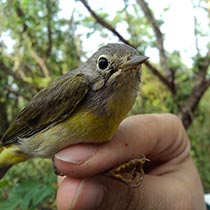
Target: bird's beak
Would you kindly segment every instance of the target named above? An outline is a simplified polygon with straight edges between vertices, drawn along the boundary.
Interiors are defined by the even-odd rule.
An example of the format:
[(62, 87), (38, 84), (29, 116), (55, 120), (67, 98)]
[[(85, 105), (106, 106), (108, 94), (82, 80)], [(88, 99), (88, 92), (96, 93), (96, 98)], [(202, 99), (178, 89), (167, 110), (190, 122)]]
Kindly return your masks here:
[(149, 57), (145, 56), (133, 56), (131, 57), (130, 58), (130, 59), (124, 63), (123, 63), (118, 67), (124, 70), (136, 69), (137, 67), (149, 59)]

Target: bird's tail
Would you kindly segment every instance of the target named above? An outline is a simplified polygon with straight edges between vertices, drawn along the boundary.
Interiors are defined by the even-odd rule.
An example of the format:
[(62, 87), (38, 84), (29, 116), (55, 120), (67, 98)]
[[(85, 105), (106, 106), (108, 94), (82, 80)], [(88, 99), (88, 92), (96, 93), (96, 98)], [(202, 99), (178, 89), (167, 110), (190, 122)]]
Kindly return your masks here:
[(3, 177), (10, 167), (17, 163), (22, 162), (30, 158), (31, 157), (22, 152), (18, 146), (12, 144), (10, 145), (6, 145), (4, 146), (0, 145), (0, 180)]

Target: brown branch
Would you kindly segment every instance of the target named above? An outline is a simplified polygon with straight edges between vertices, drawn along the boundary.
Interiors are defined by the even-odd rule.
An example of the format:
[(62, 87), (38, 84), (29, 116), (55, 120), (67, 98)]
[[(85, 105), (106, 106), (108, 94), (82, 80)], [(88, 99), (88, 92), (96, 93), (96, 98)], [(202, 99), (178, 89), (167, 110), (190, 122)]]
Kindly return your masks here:
[(50, 77), (50, 72), (46, 65), (44, 61), (33, 49), (28, 49), (30, 50), (30, 54), (33, 59), (37, 62), (40, 67), (41, 70), (45, 77)]
[(20, 81), (21, 83), (22, 84), (27, 88), (34, 92), (35, 93), (39, 90), (38, 88), (34, 86), (30, 83), (29, 83), (22, 79), (19, 75), (14, 72), (2, 62), (0, 60), (0, 69), (6, 73), (8, 75), (12, 76), (16, 81)]
[(147, 18), (148, 21), (151, 25), (155, 34), (157, 41), (158, 47), (160, 58), (160, 63), (165, 73), (169, 76), (171, 76), (170, 70), (169, 70), (167, 61), (168, 61), (164, 47), (164, 40), (162, 32), (160, 30), (158, 23), (154, 17), (147, 3), (143, 0), (137, 0), (137, 1), (141, 7), (144, 13)]
[(120, 35), (121, 34), (117, 31), (116, 31), (114, 27), (113, 27), (105, 21), (104, 20), (104, 19), (99, 16), (91, 9), (86, 0), (79, 0), (85, 7), (87, 9), (97, 22), (105, 28), (112, 32), (113, 34), (119, 38), (119, 40), (126, 44), (131, 46), (134, 47), (135, 47), (135, 46), (131, 44), (128, 40), (124, 39), (124, 37)]
[(21, 7), (20, 3), (19, 1), (15, 1), (15, 3), (14, 3), (16, 15), (21, 19), (23, 29), (22, 31), (23, 35), (25, 33), (27, 33), (27, 36), (30, 37), (31, 43), (32, 41), (32, 46), (36, 45), (36, 40), (33, 34), (32, 32), (31, 34), (30, 28), (28, 26), (25, 18), (26, 16), (22, 8)]
[[(15, 4), (15, 10), (17, 15), (20, 19), (24, 19), (25, 18), (25, 14), (20, 6), (20, 2), (18, 1), (16, 1)], [(28, 30), (28, 26), (24, 20), (23, 22), (23, 32), (27, 31)]]
[(47, 30), (48, 28), (47, 32), (48, 40), (48, 44), (46, 52), (46, 57), (49, 57), (51, 53), (52, 49), (52, 35), (51, 20), (51, 11), (52, 13), (51, 8), (51, 4), (50, 0), (47, 0), (46, 4), (47, 10)]
[[(198, 27), (198, 20), (196, 14), (195, 16), (195, 12), (193, 16), (194, 18), (194, 33), (195, 41), (195, 45), (197, 52), (197, 54), (200, 54), (200, 50), (198, 40), (199, 40), (198, 37), (198, 29), (197, 31)], [(191, 0), (191, 4), (192, 4), (194, 11), (196, 9), (196, 5), (195, 5), (193, 0)]]
[(210, 50), (205, 57), (205, 58), (199, 61), (198, 67), (199, 69), (195, 79), (195, 83), (190, 95), (189, 96), (186, 102), (180, 108), (180, 114), (185, 127), (187, 128), (192, 123), (193, 119), (193, 114), (197, 107), (201, 99), (205, 92), (210, 86), (210, 79), (206, 79), (207, 71), (208, 73), (208, 68), (210, 64)]
[(197, 27), (198, 23), (197, 22), (197, 18), (195, 14), (194, 17), (194, 33), (195, 41), (195, 45), (197, 52), (197, 54), (200, 54), (200, 50), (198, 40), (198, 36)]
[(193, 114), (197, 107), (201, 99), (205, 92), (210, 86), (210, 80), (205, 80), (201, 83), (200, 83), (194, 87), (186, 103), (181, 106), (180, 113), (182, 119), (183, 125), (184, 123), (185, 128), (188, 128), (191, 123), (192, 123), (193, 119)]
[[(33, 47), (36, 43), (32, 40), (36, 40), (30, 30), (30, 29), (26, 23), (25, 16), (25, 14), (21, 7), (20, 2), (17, 1), (16, 5), (16, 13), (19, 18), (23, 20), (22, 22), (23, 26), (23, 31), (22, 36), (26, 42), (28, 46), (30, 51), (31, 57), (35, 59), (40, 67), (41, 70), (45, 77), (50, 77), (51, 75), (51, 73), (44, 61), (44, 59), (39, 56), (33, 49)], [(50, 10), (48, 7), (50, 7), (49, 2), (48, 0), (47, 2), (47, 9), (49, 9), (48, 12), (47, 20), (48, 34), (48, 44), (47, 55), (51, 53), (52, 43), (52, 34), (50, 24)]]
[(210, 48), (209, 50), (204, 58), (199, 59), (198, 68), (199, 72), (198, 70), (197, 78), (196, 80), (200, 79), (199, 78), (204, 80), (207, 74), (208, 68), (210, 64)]

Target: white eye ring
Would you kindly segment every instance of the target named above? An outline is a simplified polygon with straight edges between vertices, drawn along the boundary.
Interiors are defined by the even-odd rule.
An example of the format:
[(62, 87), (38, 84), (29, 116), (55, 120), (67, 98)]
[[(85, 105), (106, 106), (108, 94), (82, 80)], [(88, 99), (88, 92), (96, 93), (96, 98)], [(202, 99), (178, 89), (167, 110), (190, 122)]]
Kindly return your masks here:
[(98, 69), (103, 71), (103, 70), (107, 69), (108, 65), (109, 67), (109, 62), (107, 56), (106, 55), (103, 55), (99, 56), (97, 63)]

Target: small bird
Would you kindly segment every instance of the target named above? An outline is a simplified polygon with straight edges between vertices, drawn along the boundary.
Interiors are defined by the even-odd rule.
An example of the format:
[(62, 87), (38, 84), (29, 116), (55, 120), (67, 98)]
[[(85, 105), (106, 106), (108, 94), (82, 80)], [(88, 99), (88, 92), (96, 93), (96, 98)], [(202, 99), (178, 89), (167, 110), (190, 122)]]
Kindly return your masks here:
[[(60, 77), (54, 81), (47, 87), (38, 92), (29, 103), (17, 116), (6, 131), (1, 140), (0, 149), (0, 177), (2, 177), (11, 166), (15, 164), (26, 160), (32, 157), (36, 157), (53, 158), (55, 154), (64, 148), (74, 144), (85, 143), (101, 143), (110, 140), (116, 131), (120, 123), (125, 117), (134, 104), (139, 88), (141, 73), (141, 65), (149, 58), (145, 56), (140, 56), (136, 50), (130, 46), (124, 44), (112, 43), (99, 48), (84, 64)], [(114, 171), (125, 170), (125, 166), (121, 166)], [(139, 163), (143, 164), (144, 158)], [(114, 172), (110, 175), (115, 177)]]

